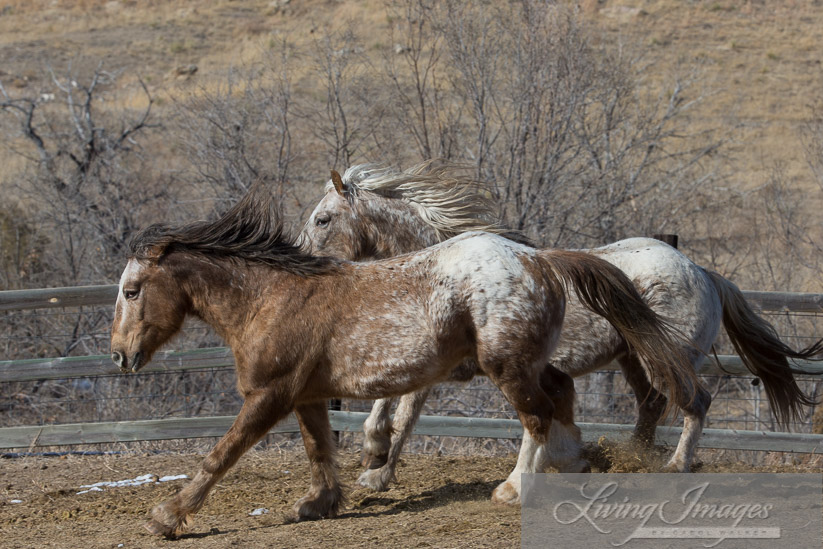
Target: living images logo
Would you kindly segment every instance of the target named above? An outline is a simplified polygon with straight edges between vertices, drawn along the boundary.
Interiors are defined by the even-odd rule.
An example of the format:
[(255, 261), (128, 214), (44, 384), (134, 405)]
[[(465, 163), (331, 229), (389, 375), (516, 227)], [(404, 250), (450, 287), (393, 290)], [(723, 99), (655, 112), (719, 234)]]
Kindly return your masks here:
[(807, 546), (820, 546), (823, 541), (821, 502), (823, 498), (823, 475), (725, 474), (680, 475), (656, 474), (550, 474), (546, 475), (523, 475), (522, 541), (523, 547), (544, 546), (548, 536), (562, 535), (565, 549), (580, 547), (747, 547), (792, 547), (797, 543)]

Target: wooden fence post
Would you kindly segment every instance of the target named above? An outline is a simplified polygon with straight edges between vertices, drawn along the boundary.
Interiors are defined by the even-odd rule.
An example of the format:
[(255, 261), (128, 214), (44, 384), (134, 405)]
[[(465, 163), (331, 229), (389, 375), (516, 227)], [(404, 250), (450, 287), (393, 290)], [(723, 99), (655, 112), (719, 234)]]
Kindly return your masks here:
[[(328, 409), (332, 411), (341, 411), (342, 405), (342, 400), (337, 398), (329, 399), (329, 404)], [(333, 433), (333, 437), (336, 444), (340, 443), (339, 442), (339, 431), (334, 430)]]
[(652, 238), (663, 241), (671, 246), (676, 249), (678, 248), (678, 234), (653, 234)]

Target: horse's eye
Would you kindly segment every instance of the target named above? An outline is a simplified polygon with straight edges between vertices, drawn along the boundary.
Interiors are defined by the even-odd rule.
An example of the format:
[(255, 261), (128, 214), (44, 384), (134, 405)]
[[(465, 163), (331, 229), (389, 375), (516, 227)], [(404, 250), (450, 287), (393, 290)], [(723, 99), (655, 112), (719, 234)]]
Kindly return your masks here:
[(124, 289), (123, 292), (124, 297), (128, 300), (131, 300), (136, 298), (139, 294), (139, 289)]
[(330, 221), (331, 217), (327, 214), (321, 214), (323, 215), (318, 215), (315, 219), (315, 225), (318, 227), (324, 227), (328, 225)]

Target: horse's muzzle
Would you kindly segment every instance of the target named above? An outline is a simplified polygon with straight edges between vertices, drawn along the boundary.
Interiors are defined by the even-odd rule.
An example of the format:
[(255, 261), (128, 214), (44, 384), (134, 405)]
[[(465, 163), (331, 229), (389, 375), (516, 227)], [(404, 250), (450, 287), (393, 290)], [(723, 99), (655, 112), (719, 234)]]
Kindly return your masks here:
[(122, 373), (130, 373), (128, 372), (136, 373), (143, 365), (143, 353), (139, 352), (135, 353), (130, 361), (125, 354), (118, 351), (113, 351), (111, 356), (112, 360)]

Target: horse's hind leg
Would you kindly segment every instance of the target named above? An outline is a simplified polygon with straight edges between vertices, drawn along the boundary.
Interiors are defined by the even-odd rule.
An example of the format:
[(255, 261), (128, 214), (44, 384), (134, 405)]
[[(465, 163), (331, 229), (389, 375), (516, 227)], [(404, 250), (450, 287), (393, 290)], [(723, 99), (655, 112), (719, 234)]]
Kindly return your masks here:
[(561, 472), (568, 473), (575, 473), (590, 471), (588, 462), (580, 457), (582, 444), (580, 428), (574, 423), (574, 409), (575, 393), (574, 382), (570, 376), (548, 364), (540, 374), (540, 385), (552, 400), (555, 407), (552, 424), (549, 434), (549, 440), (546, 446), (546, 463)]
[(682, 409), (684, 416), (684, 424), (682, 433), (674, 453), (664, 468), (664, 472), (689, 472), (697, 445), (704, 425), (706, 415), (711, 403), (711, 395), (706, 389), (698, 384), (692, 399), (692, 395), (679, 395), (677, 404)]
[(363, 425), (364, 437), (361, 464), (369, 469), (379, 469), (387, 462), (393, 428), (390, 416), (390, 410), (395, 398), (383, 398), (375, 401), (369, 415)]
[(247, 394), (242, 408), (231, 427), (202, 462), (201, 468), (192, 481), (171, 499), (154, 507), (151, 513), (151, 519), (145, 526), (152, 533), (172, 538), (178, 536), (184, 531), (191, 516), (201, 509), (210, 490), (251, 446), (257, 442), (273, 425), (288, 413), (290, 406), (282, 395), (270, 390), (263, 390)]
[(547, 464), (544, 446), (535, 442), (528, 430), (524, 429), (523, 437), (520, 450), (515, 468), (506, 479), (494, 489), (491, 498), (494, 503), (514, 505), (519, 504), (521, 489), (521, 474), (543, 472)]
[(520, 498), (521, 474), (542, 472), (547, 464), (547, 450), (555, 407), (553, 400), (543, 388), (541, 382), (535, 379), (529, 379), (520, 372), (504, 377), (489, 369), (484, 369), (491, 379), (501, 390), (517, 412), (524, 429), (524, 434), (517, 464), (506, 480), (496, 487), (492, 495), (492, 501), (496, 503), (517, 504)]
[(365, 470), (358, 479), (359, 484), (377, 491), (385, 491), (390, 483), (395, 477), (395, 473), (400, 454), (405, 443), (412, 431), (430, 392), (430, 387), (416, 392), (402, 396), (395, 415), (394, 422), (395, 427), (386, 461), (382, 467)]
[(338, 479), (335, 447), (325, 401), (300, 405), (295, 409), (307, 455), (310, 461), (311, 477), (311, 486), (307, 495), (297, 501), (294, 507), (298, 520), (309, 520), (336, 516), (343, 498), (341, 486)]
[(636, 399), (638, 408), (638, 417), (633, 436), (634, 440), (649, 447), (654, 443), (657, 425), (666, 408), (667, 402), (666, 397), (652, 386), (646, 372), (637, 356), (631, 353), (619, 359), (622, 372), (627, 382), (631, 387)]

